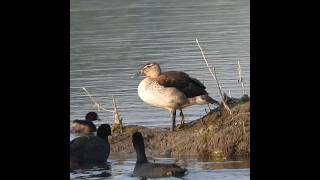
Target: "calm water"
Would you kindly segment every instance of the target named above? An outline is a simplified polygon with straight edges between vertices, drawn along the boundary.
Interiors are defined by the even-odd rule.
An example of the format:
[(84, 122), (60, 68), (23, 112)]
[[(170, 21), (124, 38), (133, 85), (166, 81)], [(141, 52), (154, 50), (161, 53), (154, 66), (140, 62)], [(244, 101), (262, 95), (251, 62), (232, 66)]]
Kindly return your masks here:
[[(215, 66), (218, 78), (224, 91), (234, 97), (242, 96), (242, 86), (237, 82), (238, 74), (236, 61), (240, 60), (245, 84), (246, 93), (250, 94), (250, 37), (250, 13), (249, 0), (200, 0), (196, 1), (186, 0), (101, 0), (70, 0), (71, 9), (70, 26), (70, 88), (70, 121), (74, 119), (82, 119), (88, 111), (96, 110), (89, 98), (83, 91), (82, 87), (86, 88), (93, 96), (99, 102), (106, 108), (111, 108), (112, 102), (111, 97), (115, 96), (124, 124), (136, 124), (154, 127), (170, 127), (170, 114), (165, 110), (152, 107), (141, 101), (137, 93), (137, 86), (142, 79), (134, 76), (138, 69), (147, 62), (159, 62), (163, 71), (172, 70), (185, 71), (205, 84), (210, 95), (215, 99), (220, 100), (216, 83), (209, 73), (195, 40), (197, 37), (210, 64)], [(189, 160), (193, 162), (186, 167), (193, 169), (188, 176), (189, 180), (196, 176), (203, 177), (227, 178), (236, 179), (248, 179), (249, 169), (224, 170), (212, 170), (201, 162)], [(126, 159), (124, 164), (115, 158), (111, 160), (112, 174), (113, 178), (130, 178), (127, 171), (133, 169), (134, 160)], [(196, 119), (204, 115), (206, 106), (193, 106), (184, 110), (186, 122)], [(111, 123), (113, 119), (112, 113), (100, 111), (99, 115), (104, 122)], [(78, 175), (69, 174), (74, 178)], [(114, 176), (114, 171), (119, 174)]]
[[(197, 179), (201, 180), (202, 179), (227, 180), (246, 180), (250, 179), (250, 162), (247, 160), (237, 159), (239, 160), (219, 161), (207, 161), (199, 160), (188, 157), (188, 158), (177, 160), (173, 158), (155, 158), (155, 163), (175, 163), (183, 167), (187, 167), (188, 171), (183, 178), (188, 180)], [(70, 179), (120, 179), (138, 179), (137, 177), (133, 177), (132, 174), (135, 164), (135, 158), (125, 157), (111, 157), (108, 161), (108, 168), (100, 168), (86, 169), (74, 171), (70, 173)], [(179, 179), (173, 177), (171, 178), (158, 178), (161, 179)]]

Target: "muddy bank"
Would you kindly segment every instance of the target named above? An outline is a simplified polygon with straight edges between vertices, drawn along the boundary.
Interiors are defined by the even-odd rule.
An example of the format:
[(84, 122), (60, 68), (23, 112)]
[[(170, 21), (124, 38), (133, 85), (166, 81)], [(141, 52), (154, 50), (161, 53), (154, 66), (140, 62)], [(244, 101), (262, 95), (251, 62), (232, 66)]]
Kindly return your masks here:
[(227, 103), (233, 112), (232, 116), (221, 106), (211, 111), (203, 117), (185, 124), (184, 126), (178, 126), (176, 132), (171, 132), (169, 128), (148, 128), (141, 126), (125, 126), (122, 133), (118, 132), (114, 132), (110, 141), (111, 147), (111, 154), (128, 154), (135, 153), (131, 140), (132, 132), (139, 131), (143, 134), (145, 142), (147, 156), (157, 155), (176, 156), (182, 155), (186, 156), (190, 155), (193, 156), (215, 158), (227, 158), (235, 156), (248, 156), (250, 153), (250, 101), (247, 95), (239, 99), (235, 99), (227, 97)]

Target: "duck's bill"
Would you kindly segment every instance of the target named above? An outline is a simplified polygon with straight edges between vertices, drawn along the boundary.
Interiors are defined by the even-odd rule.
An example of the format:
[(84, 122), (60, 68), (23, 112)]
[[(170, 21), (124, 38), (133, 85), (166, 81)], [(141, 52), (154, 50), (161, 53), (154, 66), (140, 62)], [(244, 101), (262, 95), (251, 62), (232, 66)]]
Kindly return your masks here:
[(144, 76), (143, 70), (139, 70), (135, 75), (136, 77), (140, 76)]

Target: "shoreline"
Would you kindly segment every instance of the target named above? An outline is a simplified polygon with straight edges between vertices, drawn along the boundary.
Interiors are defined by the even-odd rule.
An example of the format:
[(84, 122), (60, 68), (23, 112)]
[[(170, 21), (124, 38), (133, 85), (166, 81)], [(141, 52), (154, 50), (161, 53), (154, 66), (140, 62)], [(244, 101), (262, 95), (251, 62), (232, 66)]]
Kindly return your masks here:
[(157, 127), (148, 128), (143, 126), (133, 125), (124, 126), (122, 134), (118, 128), (112, 133), (112, 137), (110, 140), (111, 149), (110, 154), (130, 154), (135, 153), (131, 140), (131, 135), (136, 131), (141, 132), (144, 138), (145, 144), (145, 148), (147, 156), (151, 156), (155, 155), (159, 156), (168, 157), (191, 156), (199, 158), (206, 158), (223, 159), (239, 157), (250, 157), (250, 98), (246, 95), (240, 98), (231, 98), (225, 95), (225, 101), (232, 111), (232, 117), (229, 113), (222, 105), (212, 110), (202, 117), (182, 125), (178, 124), (175, 131), (173, 133), (169, 128)]

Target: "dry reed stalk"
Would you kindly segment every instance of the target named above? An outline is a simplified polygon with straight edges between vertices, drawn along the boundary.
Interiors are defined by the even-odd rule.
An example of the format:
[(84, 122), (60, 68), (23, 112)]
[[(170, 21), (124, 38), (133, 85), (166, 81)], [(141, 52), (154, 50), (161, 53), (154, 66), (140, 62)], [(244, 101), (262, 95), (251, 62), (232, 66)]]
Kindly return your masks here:
[(240, 62), (238, 59), (238, 71), (239, 77), (238, 82), (241, 83), (242, 88), (243, 90), (243, 94), (245, 94), (245, 90), (244, 85), (242, 73)]
[(209, 71), (214, 79), (216, 80), (217, 84), (220, 94), (222, 101), (222, 102), (224, 106), (232, 116), (232, 112), (231, 110), (228, 106), (223, 99), (225, 98), (223, 98), (223, 94), (221, 88), (221, 87), (217, 78), (216, 75), (215, 67), (213, 66), (212, 65), (212, 70), (211, 70), (209, 65), (207, 61), (200, 45), (197, 38), (196, 37), (196, 41), (201, 52), (204, 60), (209, 70)]
[(95, 101), (92, 96), (86, 89), (87, 88), (82, 87), (84, 88), (82, 88), (89, 97), (94, 104), (94, 108), (95, 106), (99, 112), (101, 108), (103, 110), (105, 111), (114, 113), (114, 110), (110, 110), (106, 109), (100, 104)]
[(108, 112), (112, 112), (114, 115), (114, 122), (112, 127), (114, 128), (115, 126), (119, 126), (119, 127), (121, 131), (121, 133), (123, 132), (122, 119), (120, 116), (115, 100), (114, 96), (112, 96), (113, 104), (113, 110), (110, 110), (106, 109), (101, 105), (94, 100), (92, 96), (86, 89), (86, 88), (82, 87), (84, 88), (82, 88), (89, 97), (94, 104), (94, 105), (97, 109), (99, 111), (101, 109)]
[(245, 112), (243, 113), (238, 113), (237, 115), (230, 117), (232, 118), (228, 121), (223, 123), (223, 124), (227, 124), (233, 121), (234, 119), (235, 118), (241, 115), (250, 115), (250, 112)]
[(118, 110), (117, 107), (114, 96), (112, 96), (113, 101), (114, 115), (114, 125), (119, 125), (119, 126), (121, 133), (123, 132), (122, 119), (121, 117), (120, 119), (120, 115)]

